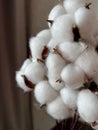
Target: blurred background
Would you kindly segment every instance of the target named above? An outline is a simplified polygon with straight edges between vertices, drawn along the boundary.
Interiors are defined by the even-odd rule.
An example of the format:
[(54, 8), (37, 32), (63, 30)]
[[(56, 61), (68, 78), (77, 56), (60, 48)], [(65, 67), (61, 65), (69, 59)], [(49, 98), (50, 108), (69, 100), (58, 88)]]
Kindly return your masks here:
[(27, 49), (28, 39), (32, 36), (36, 35), (39, 31), (48, 27), (46, 22), (48, 14), (50, 10), (58, 1), (56, 0), (7, 0), (9, 1), (4, 0), (0, 0), (0, 46), (1, 44), (0, 51), (0, 130), (49, 130), (53, 127), (55, 123), (54, 120), (47, 115), (44, 110), (40, 110), (38, 105), (36, 103), (33, 98), (33, 93), (25, 93), (19, 88), (17, 86), (15, 79), (15, 73), (21, 66), (24, 60), (27, 56)]
[[(15, 79), (15, 72), (19, 69), (27, 55), (27, 49), (28, 39), (32, 36), (36, 35), (37, 33), (43, 29), (48, 28), (46, 20), (48, 15), (48, 14), (53, 6), (59, 1), (55, 0), (11, 0), (7, 1), (3, 0), (0, 0), (0, 46), (1, 44), (0, 51), (0, 130), (50, 130), (55, 125), (55, 121), (48, 115), (46, 114), (44, 110), (39, 109), (39, 107), (35, 101), (33, 97), (33, 93), (32, 92), (28, 93), (24, 93), (19, 87), (18, 89)], [(98, 2), (97, 0), (95, 1)]]

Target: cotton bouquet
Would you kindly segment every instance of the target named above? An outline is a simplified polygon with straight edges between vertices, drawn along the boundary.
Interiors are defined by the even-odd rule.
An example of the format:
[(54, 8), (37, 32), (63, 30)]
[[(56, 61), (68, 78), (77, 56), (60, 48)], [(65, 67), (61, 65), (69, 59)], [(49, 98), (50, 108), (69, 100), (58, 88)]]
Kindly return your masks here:
[(58, 121), (66, 120), (71, 117), (73, 118), (73, 122), (71, 124), (70, 130), (74, 129), (76, 125), (78, 120), (85, 122), (90, 125), (96, 130), (98, 130), (98, 71), (98, 21), (96, 17), (95, 7), (94, 4), (94, 0), (66, 0), (62, 2), (60, 1), (50, 12), (47, 20), (49, 28), (45, 29), (38, 33), (35, 37), (31, 37), (29, 41), (30, 54), (30, 58), (26, 59), (23, 64), (19, 71), (16, 72), (16, 79), (18, 86), (24, 90), (25, 92), (34, 91), (34, 95), (41, 108), (45, 107), (48, 114)]

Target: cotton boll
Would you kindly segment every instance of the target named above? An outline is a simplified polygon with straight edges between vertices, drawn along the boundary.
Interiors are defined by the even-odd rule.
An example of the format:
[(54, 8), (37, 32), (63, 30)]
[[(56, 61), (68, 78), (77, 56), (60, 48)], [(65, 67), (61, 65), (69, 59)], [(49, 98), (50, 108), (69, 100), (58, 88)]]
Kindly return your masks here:
[(44, 65), (40, 63), (36, 62), (32, 62), (25, 70), (24, 74), (28, 79), (29, 80), (33, 83), (36, 84), (42, 80), (43, 80), (45, 76), (45, 72), (46, 70)]
[(62, 97), (59, 97), (47, 105), (47, 113), (55, 119), (60, 120), (66, 119), (70, 117), (70, 111), (67, 107), (63, 102), (61, 98)]
[(26, 92), (32, 91), (33, 90), (28, 87), (26, 85), (22, 76), (23, 75), (25, 74), (21, 71), (17, 71), (16, 74), (16, 81), (18, 85), (18, 87), (19, 87), (25, 91)]
[(73, 14), (76, 10), (82, 6), (83, 6), (83, 2), (81, 1), (82, 2), (78, 1), (70, 0), (65, 0), (64, 2), (64, 6), (65, 8), (67, 13), (72, 13)]
[(59, 44), (61, 44), (57, 41), (55, 41), (57, 40), (52, 38), (49, 42), (48, 45), (47, 45), (51, 52), (53, 52), (53, 49)]
[[(48, 20), (53, 20), (53, 21), (58, 17), (66, 13), (65, 9), (64, 9), (63, 5), (59, 4), (55, 6), (50, 12), (48, 16)], [(49, 27), (51, 27), (50, 23), (49, 25), (48, 23)]]
[(75, 13), (75, 16), (74, 14), (76, 24), (78, 27), (82, 38), (88, 42), (92, 44), (96, 44), (96, 42), (94, 38), (94, 34), (96, 21), (96, 17), (93, 11), (89, 9), (86, 8), (86, 7), (82, 7), (78, 9)]
[(92, 4), (90, 7), (92, 11), (96, 12), (97, 8), (96, 0), (65, 0), (64, 2), (64, 6), (66, 10), (67, 13), (72, 13), (73, 15), (75, 11), (81, 7), (82, 7), (86, 4), (84, 3), (87, 3), (91, 2)]
[(74, 64), (70, 64), (68, 65), (62, 70), (61, 75), (62, 80), (67, 84), (69, 88), (74, 89), (76, 89), (82, 87), (84, 82), (84, 78), (85, 76), (83, 70), (78, 66)]
[(31, 49), (31, 54), (34, 60), (35, 59), (42, 59), (42, 53), (44, 49), (44, 47), (49, 43), (46, 43), (46, 42), (43, 38), (39, 37), (33, 37), (35, 38), (31, 38), (29, 43), (30, 51)]
[(76, 57), (79, 57), (79, 55), (81, 55), (83, 51), (87, 48), (87, 45), (85, 43), (79, 42), (65, 42), (60, 44), (59, 43), (58, 48), (63, 57), (69, 61), (73, 62), (74, 61), (78, 58)]
[(60, 92), (62, 100), (63, 100), (67, 107), (68, 107), (75, 110), (76, 109), (77, 101), (78, 91), (70, 89), (71, 88), (63, 88)]
[(59, 55), (54, 53), (50, 53), (47, 58), (46, 61), (46, 66), (48, 70), (48, 76), (52, 78), (51, 79), (53, 78), (54, 80), (54, 77), (57, 81), (60, 77), (60, 74), (62, 70), (65, 66), (66, 65), (66, 61)]
[(50, 83), (52, 87), (56, 89), (57, 87), (57, 90), (63, 87), (63, 83), (61, 82), (62, 83), (56, 82), (59, 78), (60, 80), (60, 74), (62, 70), (65, 66), (66, 65), (66, 61), (59, 55), (58, 54), (50, 53), (48, 57), (47, 58), (46, 62), (46, 66), (48, 70), (48, 74), (47, 75), (49, 80), (49, 84)]
[(77, 103), (78, 111), (81, 117), (82, 118), (87, 122), (91, 123), (96, 121), (97, 119), (98, 121), (98, 99), (96, 95), (89, 90), (84, 90), (80, 92), (78, 96)]
[(31, 63), (31, 60), (30, 59), (26, 59), (23, 64), (21, 68), (20, 69), (21, 71), (25, 71), (26, 67)]
[(58, 95), (58, 92), (51, 87), (49, 83), (49, 82), (44, 80), (44, 81), (39, 82), (35, 87), (34, 92), (35, 97), (38, 102), (43, 105), (44, 104), (46, 104), (50, 102), (55, 99)]
[(98, 73), (98, 54), (96, 53), (94, 48), (89, 48), (85, 50), (80, 57), (76, 60), (76, 64), (80, 66), (83, 71), (90, 77), (91, 76), (92, 77), (97, 71)]
[(49, 82), (52, 87), (56, 90), (58, 91), (64, 87), (65, 85), (66, 84), (62, 81), (60, 80), (62, 79), (58, 79), (58, 82), (55, 78), (53, 79), (52, 80), (50, 76), (49, 78)]
[(50, 41), (51, 37), (51, 33), (49, 29), (45, 29), (41, 31), (37, 34), (37, 37), (41, 38), (45, 41), (45, 45), (48, 45), (46, 44)]
[(54, 21), (54, 22), (51, 28), (52, 37), (58, 41), (59, 42), (69, 41), (73, 41), (73, 34), (72, 29), (74, 22), (74, 21), (71, 15), (63, 15), (59, 17)]

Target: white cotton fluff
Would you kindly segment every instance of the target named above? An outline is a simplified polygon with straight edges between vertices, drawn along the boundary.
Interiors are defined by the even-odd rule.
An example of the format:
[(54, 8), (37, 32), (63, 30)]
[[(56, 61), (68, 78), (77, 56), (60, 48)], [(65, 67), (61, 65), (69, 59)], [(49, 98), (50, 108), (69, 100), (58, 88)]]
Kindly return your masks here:
[(61, 77), (63, 81), (67, 84), (69, 88), (74, 89), (76, 89), (82, 87), (82, 84), (83, 86), (85, 76), (83, 70), (78, 66), (74, 64), (69, 64), (62, 70), (61, 75)]
[(94, 48), (89, 48), (85, 50), (80, 57), (76, 60), (76, 64), (80, 66), (80, 67), (87, 75), (92, 77), (97, 71), (98, 73), (98, 54), (96, 53)]
[(45, 72), (46, 70), (44, 65), (40, 63), (36, 62), (32, 62), (25, 70), (24, 75), (25, 73), (25, 75), (28, 79), (29, 80), (33, 83), (36, 84), (42, 80), (43, 80), (45, 76)]
[(73, 34), (72, 29), (74, 22), (73, 18), (71, 17), (73, 16), (66, 14), (68, 15), (63, 15), (57, 18), (54, 22), (51, 28), (51, 32), (54, 39), (55, 39), (59, 42), (72, 41), (73, 41)]
[[(62, 81), (59, 82), (59, 80), (57, 83), (56, 79), (53, 79), (49, 78), (49, 82), (52, 87), (56, 90), (58, 91), (64, 87), (65, 85), (66, 84)], [(60, 80), (61, 80), (61, 79), (60, 78)]]
[[(64, 9), (63, 5), (59, 4), (55, 6), (54, 7), (50, 12), (48, 16), (48, 20), (53, 20), (53, 21), (58, 17), (66, 13), (65, 9)], [(49, 25), (48, 23), (49, 27), (51, 27), (50, 22)]]
[(97, 125), (93, 126), (91, 123), (91, 126), (93, 129), (98, 130), (98, 120), (96, 121)]
[(83, 3), (85, 2), (82, 2), (83, 0), (81, 2), (78, 0), (79, 1), (71, 0), (65, 0), (64, 2), (64, 6), (67, 13), (72, 13), (72, 14), (79, 8), (84, 5)]
[(45, 43), (45, 45), (49, 42), (51, 38), (51, 34), (50, 29), (45, 29), (41, 31), (37, 34), (37, 38), (38, 37), (43, 39)]
[(61, 97), (63, 101), (66, 105), (68, 108), (75, 110), (77, 106), (77, 101), (78, 91), (70, 89), (71, 88), (64, 88), (60, 91)]
[(26, 59), (23, 63), (23, 64), (20, 69), (21, 71), (25, 71), (26, 67), (31, 63), (31, 60), (30, 59)]
[(88, 42), (92, 44), (95, 44), (96, 46), (96, 41), (94, 37), (95, 29), (96, 19), (95, 15), (93, 11), (84, 7), (79, 8), (77, 11), (76, 11), (74, 16), (75, 18), (76, 25), (78, 26), (81, 37)]
[(55, 49), (57, 45), (60, 44), (58, 41), (55, 41), (57, 40), (52, 38), (49, 42), (47, 46), (48, 46), (49, 50), (52, 52), (54, 51), (54, 47)]
[(36, 99), (41, 105), (46, 104), (50, 102), (55, 99), (58, 95), (58, 92), (51, 87), (49, 83), (49, 82), (44, 80), (44, 81), (39, 82), (35, 87), (34, 92), (35, 97)]
[(85, 43), (81, 42), (65, 42), (60, 44), (59, 43), (58, 48), (63, 57), (69, 61), (73, 62), (74, 61), (78, 58), (87, 47), (87, 45)]
[(42, 59), (42, 53), (44, 49), (44, 47), (49, 43), (46, 43), (44, 39), (40, 37), (33, 37), (35, 38), (31, 38), (29, 42), (29, 46), (31, 51), (32, 58), (35, 59)]
[(24, 78), (21, 76), (25, 74), (24, 73), (23, 71), (17, 71), (16, 74), (16, 81), (18, 85), (18, 87), (19, 87), (25, 91), (26, 92), (32, 91), (33, 90), (28, 87), (26, 85), (24, 81)]
[(58, 54), (50, 53), (48, 57), (47, 58), (46, 62), (46, 66), (48, 70), (48, 74), (47, 74), (49, 79), (49, 83), (50, 83), (52, 87), (58, 90), (62, 88), (64, 84), (61, 82), (62, 83), (56, 82), (59, 78), (60, 80), (60, 75), (62, 70), (65, 66), (66, 65), (66, 61), (59, 55)]
[(85, 6), (86, 3), (90, 3), (91, 1), (92, 5), (90, 5), (90, 9), (96, 13), (97, 13), (97, 1), (95, 0), (64, 0), (64, 6), (65, 8), (67, 13), (72, 13), (73, 15), (75, 11), (81, 7)]
[(80, 92), (78, 96), (77, 103), (78, 111), (80, 115), (81, 119), (82, 118), (87, 122), (91, 123), (96, 121), (97, 119), (98, 121), (98, 99), (96, 95), (89, 90), (84, 90), (80, 91)]
[(46, 109), (48, 114), (54, 118), (54, 119), (61, 120), (66, 119), (70, 117), (70, 112), (66, 105), (64, 104), (60, 96), (59, 97), (55, 99), (55, 100), (48, 104)]

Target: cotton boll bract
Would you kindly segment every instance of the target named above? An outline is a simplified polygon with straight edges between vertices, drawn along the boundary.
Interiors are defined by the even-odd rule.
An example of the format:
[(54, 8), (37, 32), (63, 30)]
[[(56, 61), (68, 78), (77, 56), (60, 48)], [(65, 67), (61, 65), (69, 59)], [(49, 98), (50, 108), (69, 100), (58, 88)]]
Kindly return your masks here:
[(91, 123), (96, 121), (97, 119), (98, 121), (98, 99), (96, 95), (89, 90), (84, 90), (80, 92), (78, 96), (77, 103), (78, 111), (81, 117), (82, 118), (87, 122)]
[(58, 92), (51, 87), (49, 83), (49, 82), (44, 80), (44, 81), (39, 82), (35, 87), (34, 91), (35, 97), (38, 102), (43, 105), (44, 104), (46, 104), (50, 102), (55, 99), (58, 95)]
[(46, 66), (48, 70), (48, 74), (47, 75), (49, 79), (49, 82), (53, 88), (57, 89), (57, 90), (63, 87), (64, 84), (62, 82), (60, 83), (56, 82), (59, 78), (60, 80), (60, 74), (62, 70), (66, 64), (66, 62), (60, 55), (56, 54), (52, 53), (54, 54), (50, 53), (47, 58), (46, 61)]
[[(48, 16), (48, 20), (53, 20), (53, 21), (58, 17), (66, 13), (65, 9), (64, 9), (63, 5), (59, 4), (55, 6), (50, 12)], [(50, 28), (51, 26), (50, 22), (49, 24), (48, 24)]]
[(51, 28), (52, 37), (58, 41), (59, 42), (69, 41), (73, 41), (73, 34), (72, 29), (74, 22), (74, 21), (71, 15), (63, 15), (59, 17), (54, 21), (54, 22)]
[(31, 54), (34, 60), (35, 59), (42, 59), (42, 53), (44, 49), (44, 47), (48, 44), (43, 38), (39, 37), (33, 37), (35, 38), (31, 38), (29, 43), (30, 51), (31, 49)]
[(68, 107), (75, 110), (77, 105), (77, 101), (78, 91), (70, 89), (71, 88), (63, 88), (60, 92), (62, 100), (63, 100), (67, 107)]
[(87, 48), (87, 45), (85, 43), (79, 42), (65, 42), (60, 44), (59, 43), (58, 48), (63, 57), (69, 61), (71, 61), (71, 62), (76, 60), (79, 56), (80, 55), (81, 55), (83, 51)]
[(80, 67), (87, 75), (92, 77), (97, 71), (98, 73), (98, 55), (95, 51), (94, 48), (89, 48), (85, 50), (80, 57), (76, 60), (76, 64), (80, 66)]
[(28, 87), (26, 85), (24, 81), (24, 78), (21, 76), (25, 74), (21, 71), (17, 71), (16, 74), (16, 81), (18, 85), (18, 87), (19, 87), (25, 91), (26, 92), (32, 91), (33, 90)]
[(76, 89), (82, 87), (84, 82), (84, 78), (85, 76), (83, 70), (78, 66), (74, 64), (70, 64), (68, 65), (62, 70), (61, 75), (62, 80), (67, 84), (69, 88), (74, 89)]
[(96, 42), (94, 37), (95, 27), (96, 21), (96, 17), (93, 11), (92, 13), (92, 10), (86, 8), (86, 7), (82, 7), (78, 9), (75, 13), (75, 16), (74, 14), (76, 24), (78, 27), (82, 38), (88, 42), (92, 44), (95, 44), (96, 46)]
[(52, 116), (54, 119), (61, 120), (66, 119), (70, 117), (70, 111), (67, 107), (63, 102), (61, 98), (62, 97), (59, 97), (47, 105), (47, 109), (46, 109), (48, 114)]
[(37, 34), (37, 38), (38, 37), (43, 39), (45, 43), (46, 46), (49, 41), (50, 41), (51, 37), (51, 33), (49, 29), (45, 29), (41, 31)]
[(42, 80), (44, 79), (45, 75), (46, 68), (45, 67), (43, 64), (36, 62), (32, 62), (25, 70), (24, 74), (28, 79), (29, 80), (33, 83), (36, 84)]

